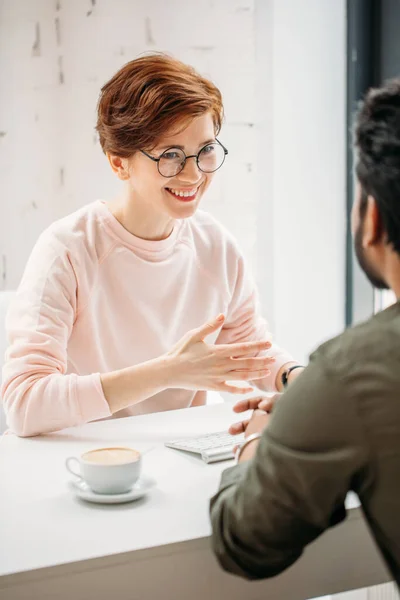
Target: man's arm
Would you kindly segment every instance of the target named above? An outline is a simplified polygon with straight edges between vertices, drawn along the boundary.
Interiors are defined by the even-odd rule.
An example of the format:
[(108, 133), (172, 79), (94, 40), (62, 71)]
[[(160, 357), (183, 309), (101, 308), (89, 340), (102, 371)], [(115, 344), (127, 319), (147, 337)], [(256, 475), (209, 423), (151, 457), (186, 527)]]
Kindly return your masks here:
[(297, 560), (305, 547), (325, 530), (345, 519), (345, 496), (352, 487), (353, 477), (365, 467), (367, 456), (365, 442), (355, 410), (355, 403), (337, 377), (333, 375), (323, 357), (317, 355), (299, 378), (285, 393), (275, 407), (268, 425), (258, 445), (254, 459), (231, 468), (223, 473), (219, 493), (211, 500), (211, 512), (214, 551), (223, 569), (252, 579), (270, 577), (278, 574)]

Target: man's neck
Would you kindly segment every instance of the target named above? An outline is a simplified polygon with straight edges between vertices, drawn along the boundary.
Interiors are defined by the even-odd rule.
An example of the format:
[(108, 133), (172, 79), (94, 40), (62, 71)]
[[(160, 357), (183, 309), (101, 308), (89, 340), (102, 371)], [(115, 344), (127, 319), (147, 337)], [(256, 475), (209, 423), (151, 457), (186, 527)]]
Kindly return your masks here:
[(396, 254), (390, 257), (386, 264), (385, 280), (390, 288), (393, 292), (398, 300), (400, 300), (400, 257)]

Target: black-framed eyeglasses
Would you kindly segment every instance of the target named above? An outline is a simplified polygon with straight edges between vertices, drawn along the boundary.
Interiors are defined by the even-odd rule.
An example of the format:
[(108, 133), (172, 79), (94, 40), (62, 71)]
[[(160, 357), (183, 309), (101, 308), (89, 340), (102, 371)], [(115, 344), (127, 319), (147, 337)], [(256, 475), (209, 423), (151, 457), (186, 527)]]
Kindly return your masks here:
[(177, 175), (184, 169), (186, 162), (189, 158), (195, 158), (198, 169), (205, 173), (210, 173), (214, 172), (220, 168), (224, 162), (229, 151), (217, 140), (204, 146), (197, 154), (188, 156), (185, 153), (181, 148), (171, 147), (167, 149), (158, 157), (154, 157), (143, 150), (140, 151), (148, 158), (157, 163), (157, 167), (160, 174), (164, 177), (172, 177)]

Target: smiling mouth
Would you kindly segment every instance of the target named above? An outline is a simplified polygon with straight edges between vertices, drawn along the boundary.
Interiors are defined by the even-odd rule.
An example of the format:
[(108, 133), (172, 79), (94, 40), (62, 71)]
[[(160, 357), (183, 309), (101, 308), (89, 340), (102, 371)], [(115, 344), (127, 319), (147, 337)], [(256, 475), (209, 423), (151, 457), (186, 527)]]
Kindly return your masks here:
[(189, 189), (181, 190), (183, 189), (165, 188), (173, 197), (180, 201), (185, 202), (190, 202), (194, 200), (196, 198), (200, 185), (199, 186)]

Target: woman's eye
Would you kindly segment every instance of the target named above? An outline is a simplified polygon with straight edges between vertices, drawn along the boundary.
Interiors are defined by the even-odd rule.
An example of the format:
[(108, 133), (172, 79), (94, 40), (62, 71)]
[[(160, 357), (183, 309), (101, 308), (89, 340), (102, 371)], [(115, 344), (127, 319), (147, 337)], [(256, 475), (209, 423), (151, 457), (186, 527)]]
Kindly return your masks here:
[(203, 152), (206, 154), (208, 154), (212, 153), (215, 149), (215, 144), (211, 144), (206, 146), (205, 146), (202, 151)]
[(174, 160), (181, 159), (181, 154), (175, 151), (171, 151), (164, 153), (162, 156), (162, 158), (169, 160)]

